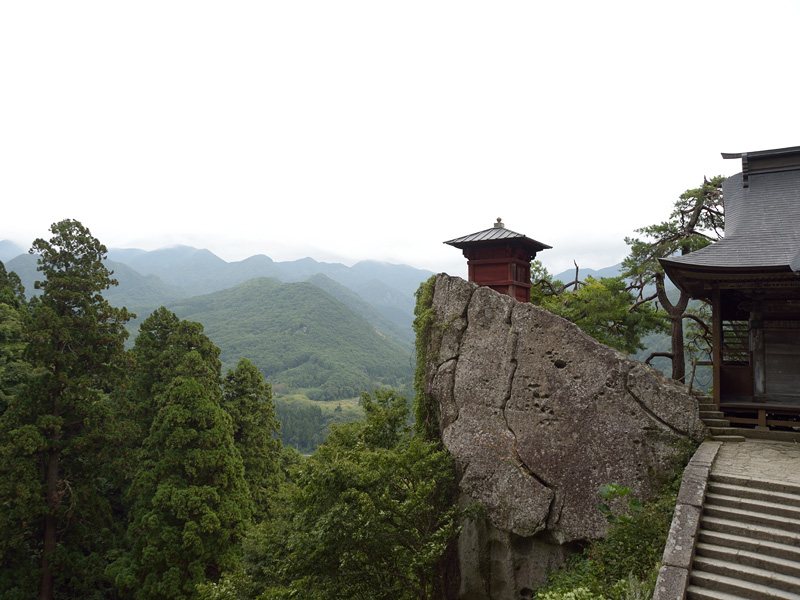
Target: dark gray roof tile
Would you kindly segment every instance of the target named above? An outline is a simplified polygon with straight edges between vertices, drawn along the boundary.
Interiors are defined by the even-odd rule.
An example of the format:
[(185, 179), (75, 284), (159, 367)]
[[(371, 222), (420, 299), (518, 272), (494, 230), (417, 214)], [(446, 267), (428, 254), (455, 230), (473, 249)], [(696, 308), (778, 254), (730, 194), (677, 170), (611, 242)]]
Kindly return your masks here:
[(523, 234), (517, 233), (503, 227), (494, 226), (494, 227), (444, 242), (446, 244), (461, 248), (464, 245), (478, 244), (484, 242), (490, 242), (511, 239), (516, 239), (539, 247), (539, 249), (548, 249), (552, 247), (527, 237)]
[(800, 250), (800, 170), (776, 173), (750, 175), (748, 188), (742, 187), (742, 173), (729, 177), (723, 184), (725, 215), (725, 235), (724, 239), (698, 251), (680, 257), (672, 257), (663, 262), (689, 266), (731, 268), (776, 267), (789, 266)]

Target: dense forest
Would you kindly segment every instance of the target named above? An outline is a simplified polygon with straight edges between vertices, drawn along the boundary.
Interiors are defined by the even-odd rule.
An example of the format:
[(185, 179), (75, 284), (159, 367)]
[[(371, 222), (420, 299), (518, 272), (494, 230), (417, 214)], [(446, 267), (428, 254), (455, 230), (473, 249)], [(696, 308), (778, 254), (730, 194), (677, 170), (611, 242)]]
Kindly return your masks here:
[[(311, 423), (318, 450), (306, 459), (279, 440), (280, 427), (270, 386), (252, 361), (244, 357), (224, 373), (220, 351), (201, 325), (161, 306), (140, 321), (134, 343), (126, 348), (127, 323), (136, 317), (125, 308), (112, 306), (103, 295), (117, 284), (103, 261), (107, 250), (80, 222), (68, 220), (53, 224), (51, 240), (37, 239), (31, 249), (38, 257), (37, 293), (29, 300), (19, 277), (0, 263), (0, 507), (0, 599), (36, 598), (418, 598), (433, 597), (445, 574), (441, 559), (456, 534), (460, 512), (453, 501), (454, 470), (451, 458), (436, 440), (413, 434), (406, 399), (390, 389), (361, 395), (359, 407), (365, 418), (345, 424), (351, 404), (331, 402), (332, 421), (340, 421), (323, 444), (323, 416), (302, 397), (284, 406), (283, 418)], [(286, 325), (292, 335), (301, 336), (318, 323), (312, 315)], [(262, 278), (251, 283), (266, 295), (281, 286)], [(382, 356), (373, 348), (373, 356), (361, 355), (366, 373)], [(221, 298), (212, 294), (203, 302), (214, 303)], [(286, 302), (302, 303), (302, 297), (289, 297)]]
[[(311, 259), (279, 263), (262, 255), (229, 264), (206, 250), (180, 246), (153, 251), (133, 250), (112, 250), (103, 262), (119, 284), (104, 291), (104, 297), (113, 307), (126, 307), (138, 315), (125, 324), (130, 335), (125, 347), (132, 346), (142, 320), (162, 305), (183, 319), (199, 322), (219, 348), (223, 371), (235, 367), (241, 358), (248, 358), (272, 385), (273, 397), (282, 421), (282, 439), (304, 453), (310, 452), (320, 443), (332, 422), (351, 421), (364, 415), (357, 401), (361, 391), (392, 387), (408, 394), (411, 383), (413, 335), (413, 294), (430, 273), (402, 265), (364, 261), (349, 267), (339, 264), (320, 263)], [(2, 249), (8, 270), (18, 274), (30, 298), (41, 293), (33, 285), (39, 277), (36, 254), (20, 254), (20, 248), (4, 243)]]

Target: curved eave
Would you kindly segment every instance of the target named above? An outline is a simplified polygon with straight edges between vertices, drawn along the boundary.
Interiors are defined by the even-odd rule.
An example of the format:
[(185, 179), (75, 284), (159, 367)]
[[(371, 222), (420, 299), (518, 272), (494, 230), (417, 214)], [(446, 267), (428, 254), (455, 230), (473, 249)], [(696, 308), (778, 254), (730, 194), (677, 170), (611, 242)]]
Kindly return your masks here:
[(726, 267), (688, 264), (681, 261), (666, 259), (658, 259), (670, 280), (675, 284), (678, 289), (687, 293), (693, 298), (698, 299), (709, 300), (713, 287), (722, 283), (753, 281), (753, 282), (786, 279), (796, 279), (797, 276), (788, 265), (768, 266), (748, 266)]
[(461, 242), (455, 241), (443, 242), (446, 244), (463, 250), (467, 248), (495, 246), (502, 246), (509, 245), (521, 247), (533, 253), (553, 248), (550, 246), (529, 238), (500, 238), (498, 239)]

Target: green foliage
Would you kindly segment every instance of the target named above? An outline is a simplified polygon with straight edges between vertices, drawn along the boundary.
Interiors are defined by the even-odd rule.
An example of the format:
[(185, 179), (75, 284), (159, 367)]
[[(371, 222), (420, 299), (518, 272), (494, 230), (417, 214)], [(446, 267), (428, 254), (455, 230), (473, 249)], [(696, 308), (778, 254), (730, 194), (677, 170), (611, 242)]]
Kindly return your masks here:
[(553, 295), (554, 291), (553, 287), (560, 288), (564, 285), (562, 282), (557, 280), (553, 280), (553, 277), (539, 259), (531, 261), (531, 303), (541, 307), (549, 296)]
[(630, 248), (630, 254), (623, 262), (623, 275), (639, 287), (643, 287), (654, 280), (655, 275), (664, 273), (657, 259), (678, 255), (684, 255), (700, 249), (721, 238), (724, 227), (724, 219), (722, 189), (723, 176), (716, 176), (709, 180), (704, 180), (703, 184), (697, 188), (686, 190), (673, 205), (673, 209), (668, 220), (635, 230), (641, 237), (625, 239)]
[(184, 354), (169, 383), (156, 395), (154, 404), (158, 409), (143, 448), (139, 467), (129, 491), (133, 501), (132, 521), (126, 532), (131, 551), (110, 566), (108, 571), (121, 593), (139, 599), (180, 599), (193, 597), (196, 585), (216, 580), (224, 570), (232, 570), (238, 562), (240, 543), (251, 515), (251, 501), (240, 454), (235, 448), (231, 418), (222, 407), (219, 383), (219, 362), (204, 356), (194, 348)]
[[(605, 516), (609, 523), (632, 522), (632, 516), (641, 512), (643, 507), (641, 501), (636, 498), (631, 498), (627, 504), (628, 513), (615, 514), (609, 505), (603, 501), (598, 504), (598, 508)], [(633, 490), (628, 486), (623, 486), (617, 483), (612, 483), (601, 486), (599, 492), (599, 496), (604, 499), (609, 501), (619, 497), (624, 497), (630, 495)]]
[(536, 304), (578, 325), (584, 332), (607, 345), (629, 354), (643, 348), (642, 337), (654, 331), (666, 331), (665, 316), (650, 303), (637, 304), (635, 296), (628, 289), (624, 279), (620, 277), (595, 279), (588, 276), (585, 282), (573, 283), (573, 290), (559, 281), (553, 281), (545, 268), (533, 261), (532, 273), (531, 301)]
[(660, 490), (652, 500), (642, 503), (634, 499), (627, 500), (631, 493), (631, 488), (615, 483), (601, 486), (600, 497), (611, 502), (615, 499), (625, 502), (623, 512), (614, 513), (608, 505), (600, 509), (611, 523), (606, 537), (592, 543), (581, 553), (572, 556), (565, 567), (550, 574), (548, 585), (537, 592), (537, 599), (553, 599), (570, 598), (569, 593), (604, 600), (632, 600), (652, 597), (660, 561), (670, 526), (684, 467), (697, 445), (688, 441), (685, 446), (679, 445), (670, 459), (671, 469), (669, 475), (660, 484)]
[(199, 352), (202, 359), (214, 373), (219, 373), (221, 366), (219, 359), (220, 350), (204, 332), (204, 328), (200, 323), (182, 320), (164, 307), (160, 307), (142, 322), (133, 349), (135, 368), (132, 387), (134, 394), (144, 400), (155, 398), (169, 386), (176, 370), (188, 352), (195, 351)]
[(249, 558), (251, 572), (261, 598), (300, 597), (318, 599), (403, 599), (436, 597), (441, 575), (439, 564), (443, 553), (458, 531), (459, 511), (452, 499), (455, 477), (453, 460), (440, 445), (410, 434), (407, 401), (393, 392), (376, 392), (374, 397), (364, 394), (362, 401), (366, 417), (363, 421), (335, 426), (327, 440), (314, 455), (300, 464), (291, 483), (283, 488), (283, 511), (257, 531), (260, 553)]
[[(115, 456), (115, 443), (122, 430), (108, 392), (121, 380), (127, 311), (110, 307), (101, 293), (116, 283), (102, 262), (107, 250), (80, 222), (67, 220), (51, 225), (51, 240), (36, 239), (30, 251), (40, 254), (38, 263), (45, 280), (35, 283), (41, 294), (24, 314), (24, 359), (34, 368), (24, 385), (13, 390), (14, 396), (0, 419), (0, 551), (5, 567), (0, 574), (0, 597), (31, 597), (39, 585), (41, 598), (51, 598), (55, 595), (86, 598), (101, 597), (107, 584), (103, 577), (106, 558), (117, 540), (117, 528), (113, 521), (108, 466)], [(3, 293), (4, 305), (22, 308), (19, 282), (8, 279)]]
[(676, 492), (666, 490), (654, 500), (644, 504), (639, 512), (635, 512), (625, 519), (620, 519), (610, 527), (606, 538), (592, 544), (582, 553), (574, 556), (565, 568), (552, 574), (547, 587), (538, 592), (537, 598), (547, 598), (547, 593), (560, 593), (583, 588), (600, 597), (610, 600), (625, 600), (630, 588), (640, 586), (642, 580), (648, 580), (653, 572), (657, 572), (669, 529), (676, 500)]
[(14, 272), (8, 273), (0, 261), (0, 416), (4, 413), (14, 397), (18, 393), (31, 374), (31, 367), (23, 358), (26, 344), (24, 336), (24, 325), (27, 314), (27, 305), (22, 287), (19, 278)]
[(432, 305), (436, 278), (433, 276), (420, 286), (416, 294), (415, 318), (413, 326), (416, 334), (416, 367), (414, 377), (414, 387), (415, 395), (413, 407), (416, 431), (427, 440), (440, 440), (439, 425), (439, 412), (438, 403), (425, 392), (425, 385), (428, 354), (435, 317)]
[[(715, 176), (709, 182), (706, 178), (701, 186), (684, 192), (675, 203), (669, 220), (635, 230), (641, 237), (626, 238), (626, 242), (630, 247), (630, 253), (624, 261), (622, 274), (634, 289), (638, 290), (638, 297), (641, 302), (655, 299), (666, 312), (671, 324), (671, 339), (669, 356), (672, 362), (672, 378), (683, 381), (685, 377), (685, 353), (686, 341), (684, 336), (683, 321), (690, 314), (687, 310), (689, 298), (687, 292), (681, 292), (678, 298), (673, 300), (667, 296), (665, 285), (665, 275), (659, 259), (688, 254), (704, 247), (721, 238), (724, 230), (724, 216), (722, 186), (723, 176)], [(707, 333), (709, 329), (708, 324), (700, 318), (697, 322)], [(700, 354), (707, 354), (707, 345), (704, 341), (700, 346)], [(707, 336), (693, 336), (694, 341), (707, 340)]]
[(222, 405), (232, 419), (234, 444), (242, 458), (245, 478), (250, 492), (254, 513), (259, 518), (265, 517), (268, 509), (270, 491), (277, 485), (278, 467), (278, 458), (281, 446), (280, 440), (275, 437), (280, 432), (280, 425), (276, 418), (271, 389), (257, 368), (248, 359), (242, 359), (233, 371), (229, 370), (223, 382), (223, 398)]
[(397, 387), (411, 379), (410, 357), (407, 349), (378, 333), (375, 328), (336, 299), (310, 283), (285, 284), (273, 279), (262, 278), (252, 280), (231, 289), (189, 299), (172, 306), (172, 310), (181, 317), (202, 322), (208, 334), (222, 350), (221, 358), (225, 367), (233, 368), (240, 358), (247, 356), (273, 385), (286, 384), (292, 389), (313, 388), (318, 390), (319, 398), (328, 401), (357, 397), (362, 391), (387, 386)]
[(582, 587), (569, 590), (556, 590), (544, 592), (535, 596), (539, 600), (606, 600), (603, 596), (593, 593), (588, 588)]
[(276, 416), (281, 425), (281, 439), (284, 444), (290, 445), (302, 453), (310, 454), (325, 440), (330, 430), (330, 425), (347, 423), (363, 418), (364, 413), (357, 401), (352, 399), (336, 402), (312, 401), (300, 395), (294, 395), (276, 398)]

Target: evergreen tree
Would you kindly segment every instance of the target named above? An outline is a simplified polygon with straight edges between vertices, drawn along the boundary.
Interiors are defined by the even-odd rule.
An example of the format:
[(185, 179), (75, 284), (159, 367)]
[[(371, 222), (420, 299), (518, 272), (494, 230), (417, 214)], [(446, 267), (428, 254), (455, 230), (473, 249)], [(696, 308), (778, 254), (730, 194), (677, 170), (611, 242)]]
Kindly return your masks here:
[(26, 323), (25, 358), (36, 370), (0, 418), (0, 503), (0, 550), (4, 563), (14, 566), (3, 574), (16, 583), (2, 592), (7, 597), (31, 597), (34, 573), (39, 577), (39, 597), (44, 600), (57, 596), (90, 598), (102, 594), (105, 552), (113, 542), (111, 512), (107, 499), (108, 483), (102, 476), (104, 462), (113, 446), (115, 425), (108, 395), (120, 378), (128, 311), (111, 307), (102, 297), (102, 291), (116, 284), (102, 262), (107, 250), (79, 221), (67, 220), (51, 225), (52, 239), (36, 239), (30, 252), (40, 254), (39, 269), (46, 278), (35, 286), (43, 292), (30, 308)]
[(159, 408), (155, 403), (169, 386), (186, 354), (191, 351), (199, 352), (202, 360), (219, 376), (221, 365), (219, 358), (220, 351), (203, 332), (203, 326), (199, 323), (182, 320), (162, 306), (141, 323), (132, 353), (134, 365), (129, 394), (136, 408), (137, 419), (141, 430), (142, 440), (148, 435), (152, 421)]
[(18, 276), (14, 272), (8, 273), (4, 265), (0, 261), (0, 416), (4, 413), (13, 398), (19, 391), (30, 375), (30, 366), (23, 358), (25, 343), (23, 332), (24, 322), (27, 306), (22, 285)]
[(652, 332), (666, 330), (664, 314), (649, 302), (638, 302), (622, 277), (579, 280), (577, 266), (574, 281), (566, 284), (553, 279), (539, 261), (533, 261), (532, 268), (531, 302), (578, 325), (583, 331), (602, 343), (626, 353), (632, 354), (643, 348), (641, 338)]
[(264, 380), (260, 370), (247, 359), (242, 359), (235, 370), (229, 370), (223, 382), (223, 406), (232, 419), (234, 442), (242, 458), (245, 471), (245, 478), (250, 490), (255, 515), (260, 519), (265, 517), (268, 511), (270, 494), (277, 485), (278, 464), (281, 447), (280, 440), (275, 437), (280, 432), (280, 424), (276, 418), (271, 388)]
[(724, 231), (724, 215), (722, 185), (725, 177), (717, 176), (709, 180), (704, 178), (703, 184), (697, 188), (686, 190), (675, 203), (668, 220), (636, 230), (641, 238), (626, 238), (626, 242), (630, 247), (630, 254), (623, 262), (623, 274), (638, 292), (638, 305), (656, 300), (666, 312), (671, 326), (671, 352), (656, 354), (672, 359), (672, 379), (684, 381), (686, 376), (684, 327), (682, 322), (688, 318), (709, 332), (708, 327), (696, 313), (688, 310), (689, 296), (685, 291), (671, 299), (666, 292), (665, 275), (658, 259), (678, 255), (684, 255), (702, 248), (720, 239)]
[(145, 321), (133, 351), (136, 368), (132, 392), (139, 407), (140, 426), (145, 436), (137, 469), (130, 488), (131, 521), (126, 534), (130, 550), (107, 569), (122, 596), (140, 599), (178, 599), (194, 597), (196, 585), (218, 580), (222, 571), (231, 569), (237, 564), (242, 536), (251, 516), (251, 501), (241, 457), (234, 443), (231, 417), (222, 406), (219, 351), (203, 333), (201, 324), (181, 321), (162, 307)]

